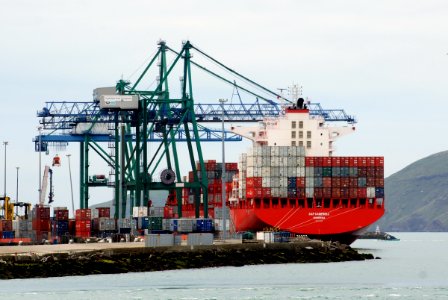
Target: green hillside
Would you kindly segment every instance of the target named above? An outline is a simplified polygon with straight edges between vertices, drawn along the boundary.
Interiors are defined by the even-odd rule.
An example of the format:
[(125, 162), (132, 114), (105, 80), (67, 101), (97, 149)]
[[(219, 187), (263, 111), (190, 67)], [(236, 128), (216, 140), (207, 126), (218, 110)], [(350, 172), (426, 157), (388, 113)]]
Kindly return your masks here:
[(385, 231), (448, 231), (448, 151), (444, 151), (419, 160), (385, 179), (386, 207), (386, 213), (383, 217), (377, 224)]

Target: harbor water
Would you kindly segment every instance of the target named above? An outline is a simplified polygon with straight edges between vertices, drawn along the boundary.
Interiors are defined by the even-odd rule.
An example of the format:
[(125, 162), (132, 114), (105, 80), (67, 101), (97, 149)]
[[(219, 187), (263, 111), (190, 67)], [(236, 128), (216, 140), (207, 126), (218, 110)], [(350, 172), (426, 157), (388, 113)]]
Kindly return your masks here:
[(62, 299), (66, 300), (79, 299), (265, 299), (448, 299), (448, 233), (391, 233), (401, 241), (358, 240), (351, 246), (363, 252), (369, 252), (382, 259), (335, 263), (266, 265), (185, 270), (109, 275), (100, 275), (18, 280), (0, 280), (0, 299)]

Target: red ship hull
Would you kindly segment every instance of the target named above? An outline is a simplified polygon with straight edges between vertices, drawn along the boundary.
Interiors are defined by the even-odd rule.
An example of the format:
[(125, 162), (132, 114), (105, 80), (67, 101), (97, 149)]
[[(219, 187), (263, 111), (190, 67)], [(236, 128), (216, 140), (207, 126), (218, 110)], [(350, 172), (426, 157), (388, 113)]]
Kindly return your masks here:
[(379, 219), (384, 213), (384, 207), (380, 206), (365, 207), (345, 208), (341, 207), (335, 208), (299, 208), (295, 207), (291, 208), (286, 207), (270, 208), (230, 208), (230, 215), (236, 232), (247, 231), (257, 231), (271, 229), (286, 231), (324, 240), (328, 240), (339, 241), (343, 243), (350, 244), (372, 224)]

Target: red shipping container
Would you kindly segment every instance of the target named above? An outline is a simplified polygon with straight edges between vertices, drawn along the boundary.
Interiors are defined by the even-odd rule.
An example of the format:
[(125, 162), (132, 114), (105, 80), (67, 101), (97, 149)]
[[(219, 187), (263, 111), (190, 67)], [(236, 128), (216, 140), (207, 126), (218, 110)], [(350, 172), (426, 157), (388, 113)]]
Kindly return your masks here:
[(350, 162), (349, 157), (341, 157), (341, 167), (348, 167), (350, 166)]
[(332, 188), (330, 187), (324, 187), (323, 190), (323, 197), (326, 198), (331, 198), (332, 196)]
[(331, 158), (332, 160), (332, 166), (335, 167), (340, 167), (341, 165), (341, 157), (333, 157)]
[(298, 188), (297, 191), (297, 197), (300, 198), (305, 198), (306, 190), (305, 188)]
[(0, 231), (13, 231), (12, 220), (0, 220)]
[(347, 188), (341, 188), (340, 190), (341, 196), (340, 194), (341, 198), (348, 198), (349, 196), (349, 189)]
[(332, 188), (332, 198), (340, 198), (340, 188)]
[(190, 172), (189, 170), (188, 177), (189, 182), (193, 182), (194, 180), (194, 174), (191, 170)]
[(368, 165), (367, 161), (367, 157), (359, 157), (358, 160), (358, 166), (366, 167)]
[(34, 230), (39, 231), (43, 231), (47, 232), (50, 231), (50, 220), (48, 219), (33, 219), (32, 224)]
[(253, 188), (254, 186), (254, 177), (247, 177), (246, 180), (246, 186), (247, 190), (249, 188)]
[(367, 175), (367, 168), (365, 167), (358, 167), (358, 177), (366, 177)]
[(366, 185), (369, 187), (374, 187), (376, 183), (375, 180), (375, 178), (373, 177), (367, 177), (366, 180)]
[(262, 188), (262, 197), (266, 198), (270, 198), (271, 196), (271, 188)]
[(90, 220), (91, 218), (91, 210), (89, 209), (77, 209), (76, 212), (76, 220)]
[(384, 178), (376, 178), (375, 181), (375, 187), (384, 187)]
[(323, 165), (323, 157), (315, 157), (314, 160), (315, 166), (318, 167), (322, 167)]
[(332, 187), (337, 187), (338, 189), (341, 185), (341, 179), (338, 177), (332, 177), (332, 180), (331, 181)]
[(323, 188), (314, 188), (314, 197), (317, 198), (322, 198), (323, 196)]
[(63, 209), (59, 210), (54, 210), (54, 216), (55, 220), (68, 220), (69, 216), (69, 211), (66, 209)]
[(310, 167), (315, 166), (315, 157), (310, 157), (306, 156), (305, 159), (305, 165), (306, 167)]
[(353, 187), (353, 188), (358, 186), (358, 178), (349, 178), (349, 187)]
[(384, 167), (375, 167), (375, 177), (378, 178), (384, 178)]
[(362, 198), (366, 198), (367, 196), (367, 188), (363, 187), (359, 188), (357, 188), (357, 197)]
[(298, 189), (299, 188), (305, 187), (305, 177), (297, 177), (296, 181), (296, 185)]
[(332, 165), (332, 157), (323, 157), (322, 160), (322, 166), (325, 167), (331, 167)]
[(79, 231), (85, 232), (83, 231), (90, 231), (91, 229), (91, 220), (77, 220), (76, 223), (76, 229), (77, 233)]
[(259, 198), (263, 197), (263, 188), (254, 188), (255, 197)]
[(98, 212), (98, 218), (104, 218), (102, 217), (109, 218), (110, 218), (110, 207), (99, 207), (97, 208), (96, 208)]
[(349, 166), (352, 167), (357, 167), (358, 165), (358, 157), (349, 157)]
[(254, 187), (257, 188), (261, 188), (262, 186), (262, 177), (253, 177), (254, 179)]
[(45, 207), (36, 205), (33, 210), (33, 218), (36, 219), (50, 219), (50, 207)]
[(255, 197), (255, 189), (253, 188), (247, 188), (246, 191), (246, 198), (249, 198), (250, 199)]
[(173, 218), (174, 216), (174, 211), (172, 206), (165, 206), (164, 209), (164, 218)]
[(375, 167), (367, 167), (366, 170), (366, 176), (369, 177), (373, 177), (371, 178), (375, 177)]
[(375, 157), (368, 157), (367, 160), (367, 165), (373, 167), (375, 166)]
[(375, 166), (378, 167), (384, 167), (384, 157), (375, 157)]
[(350, 188), (349, 189), (349, 197), (352, 198), (356, 198), (358, 197), (358, 193), (357, 188), (352, 187)]
[(350, 178), (348, 177), (341, 177), (340, 180), (340, 187), (344, 188), (348, 188), (350, 185)]
[(323, 183), (323, 187), (326, 188), (331, 188), (332, 186), (332, 178), (330, 177), (323, 177), (322, 181)]

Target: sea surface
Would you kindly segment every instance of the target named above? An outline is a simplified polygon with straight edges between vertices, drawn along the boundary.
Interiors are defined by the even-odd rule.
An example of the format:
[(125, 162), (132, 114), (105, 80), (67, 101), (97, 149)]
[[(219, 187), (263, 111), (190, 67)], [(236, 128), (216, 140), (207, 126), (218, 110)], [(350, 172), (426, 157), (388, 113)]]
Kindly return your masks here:
[(61, 299), (65, 300), (78, 299), (105, 299), (109, 300), (136, 299), (357, 299), (448, 299), (448, 233), (391, 233), (401, 241), (358, 240), (351, 246), (365, 252), (371, 253), (382, 259), (354, 262), (303, 264), (289, 264), (231, 267), (139, 273), (131, 273), (115, 275), (99, 275), (36, 279), (4, 280), (0, 282), (0, 299)]

